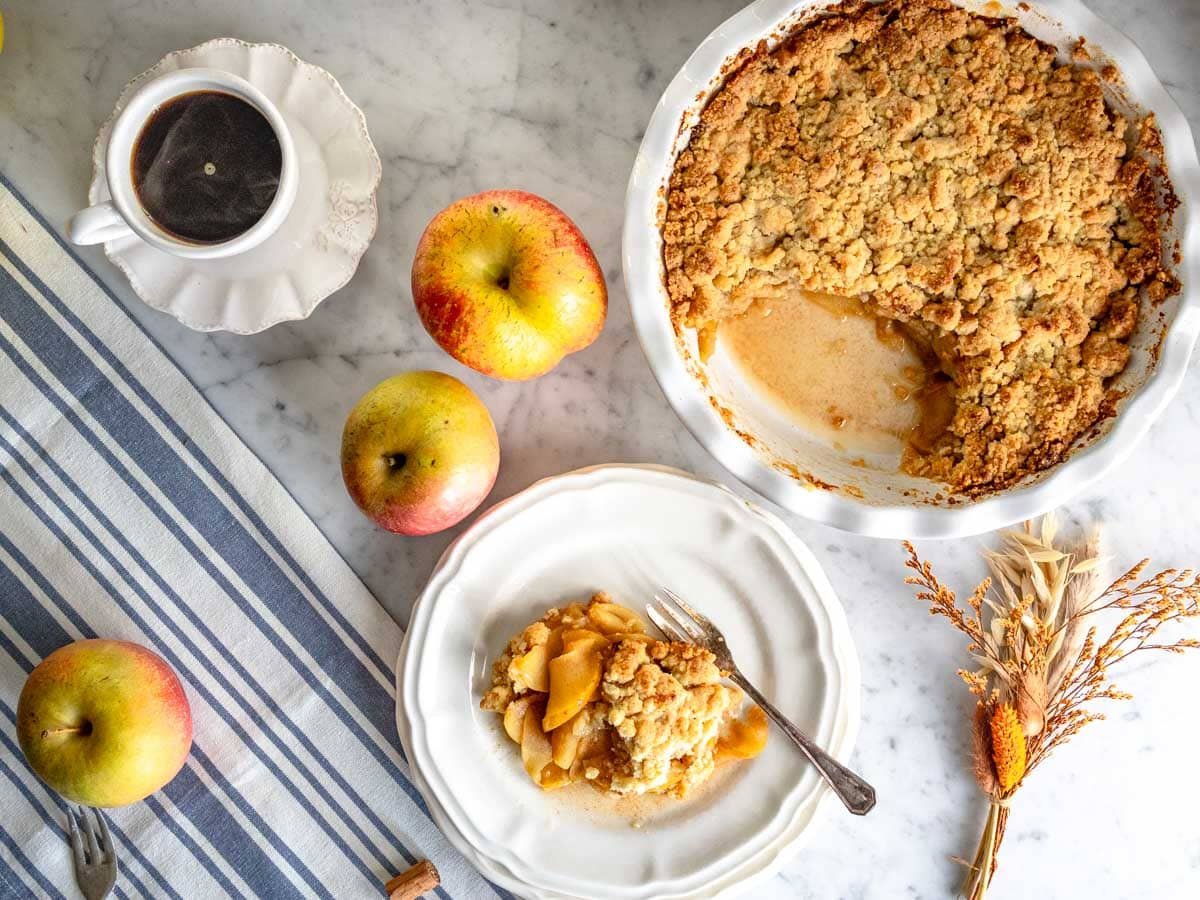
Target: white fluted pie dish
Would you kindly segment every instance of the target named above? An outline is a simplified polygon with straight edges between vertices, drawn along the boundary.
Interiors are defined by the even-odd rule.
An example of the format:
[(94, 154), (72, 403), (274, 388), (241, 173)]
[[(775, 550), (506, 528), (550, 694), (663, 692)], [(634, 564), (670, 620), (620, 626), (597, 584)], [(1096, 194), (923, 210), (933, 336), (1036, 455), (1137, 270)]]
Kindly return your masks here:
[(623, 265), (626, 289), (643, 350), (670, 403), (698, 440), (732, 473), (767, 498), (802, 516), (850, 531), (882, 537), (949, 537), (984, 532), (1024, 519), (1061, 504), (1099, 480), (1131, 452), (1180, 387), (1200, 326), (1200, 169), (1191, 133), (1183, 116), (1133, 42), (1089, 11), (1079, 0), (1055, 0), (1017, 5), (954, 0), (972, 11), (1015, 15), (1030, 34), (1056, 46), (1064, 58), (1080, 36), (1085, 39), (1095, 67), (1114, 62), (1121, 74), (1120, 86), (1112, 88), (1110, 100), (1122, 112), (1154, 113), (1162, 131), (1166, 166), (1180, 204), (1166, 233), (1166, 259), (1179, 258), (1174, 270), (1184, 289), (1158, 307), (1146, 303), (1131, 342), (1132, 360), (1112, 386), (1124, 392), (1114, 415), (1094, 425), (1059, 464), (1028, 477), (1008, 489), (975, 500), (953, 495), (941, 484), (900, 473), (898, 463), (861, 465), (861, 452), (842, 451), (778, 414), (719, 349), (707, 364), (700, 362), (694, 335), (677, 335), (670, 319), (659, 228), (667, 183), (678, 152), (687, 144), (691, 128), (712, 91), (721, 84), (730, 58), (763, 39), (773, 44), (797, 22), (830, 4), (811, 0), (758, 0), (723, 24), (700, 45), (668, 87), (651, 118), (630, 179), (623, 236)]

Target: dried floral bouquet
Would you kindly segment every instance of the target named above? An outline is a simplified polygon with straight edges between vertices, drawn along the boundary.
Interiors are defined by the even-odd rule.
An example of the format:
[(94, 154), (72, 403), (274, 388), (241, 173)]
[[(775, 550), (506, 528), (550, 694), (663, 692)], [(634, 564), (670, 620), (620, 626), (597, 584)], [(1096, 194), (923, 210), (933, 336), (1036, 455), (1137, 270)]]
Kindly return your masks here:
[(1048, 515), (1037, 525), (1003, 533), (1001, 550), (985, 554), (992, 576), (976, 587), (964, 609), (907, 541), (907, 583), (918, 587), (917, 599), (928, 603), (931, 615), (942, 616), (970, 640), (968, 649), (978, 668), (958, 672), (976, 698), (972, 726), (973, 766), (976, 782), (990, 800), (986, 823), (961, 893), (970, 900), (984, 900), (994, 872), (1013, 796), (1034, 769), (1087, 724), (1105, 717), (1095, 709), (1095, 701), (1131, 699), (1110, 680), (1109, 669), (1135, 653), (1154, 650), (1177, 653), (1200, 646), (1196, 639), (1165, 640), (1158, 635), (1165, 626), (1200, 615), (1200, 576), (1191, 570), (1165, 570), (1147, 578), (1142, 576), (1149, 562), (1145, 559), (1104, 588), (1101, 584), (1095, 534), (1073, 542), (1056, 541), (1056, 520)]

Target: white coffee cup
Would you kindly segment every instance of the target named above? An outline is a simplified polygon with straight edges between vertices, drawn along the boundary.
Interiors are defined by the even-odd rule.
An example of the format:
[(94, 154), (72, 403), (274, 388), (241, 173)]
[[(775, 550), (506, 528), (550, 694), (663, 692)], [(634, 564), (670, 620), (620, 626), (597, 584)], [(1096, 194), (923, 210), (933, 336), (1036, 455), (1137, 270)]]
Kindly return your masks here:
[[(105, 171), (111, 200), (88, 207), (72, 217), (66, 227), (68, 239), (79, 245), (102, 243), (132, 234), (154, 247), (178, 257), (197, 259), (211, 259), (233, 256), (255, 247), (275, 233), (288, 215), (296, 195), (298, 176), (295, 146), (286, 124), (278, 110), (260, 91), (243, 78), (220, 70), (208, 68), (188, 68), (167, 73), (147, 83), (136, 92), (118, 116), (111, 131), (105, 158)], [(174, 235), (157, 225), (141, 206), (133, 183), (132, 160), (135, 144), (145, 125), (155, 111), (176, 97), (200, 91), (217, 91), (235, 96), (254, 106), (267, 120), (276, 134), (281, 151), (281, 169), (276, 194), (264, 215), (250, 228), (227, 241), (216, 243), (196, 243)]]

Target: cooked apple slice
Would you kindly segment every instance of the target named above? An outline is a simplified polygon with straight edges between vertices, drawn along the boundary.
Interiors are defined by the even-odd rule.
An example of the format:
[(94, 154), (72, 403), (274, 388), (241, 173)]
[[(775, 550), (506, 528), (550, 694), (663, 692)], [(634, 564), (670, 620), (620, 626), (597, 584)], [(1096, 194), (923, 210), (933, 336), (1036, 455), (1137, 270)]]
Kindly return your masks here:
[(580, 716), (585, 714), (581, 712), (571, 719), (554, 729), (550, 734), (554, 763), (561, 768), (569, 770), (576, 758), (582, 737), (576, 730), (582, 730)]
[(601, 726), (592, 729), (582, 736), (577, 753), (577, 759), (601, 758), (611, 753), (611, 731), (604, 727), (601, 721)]
[[(545, 716), (542, 724), (545, 731), (552, 731), (576, 715), (597, 692), (601, 678), (601, 657), (599, 649), (589, 641), (582, 641), (549, 662), (550, 687)], [(568, 640), (569, 632), (564, 634), (564, 647)], [(608, 643), (602, 636), (598, 636), (603, 642)]]
[(548, 664), (549, 660), (546, 644), (538, 644), (520, 656), (515, 657), (510, 665), (509, 673), (515, 686), (544, 693), (548, 690)]
[(560, 767), (556, 764), (552, 762), (544, 768), (541, 774), (540, 785), (544, 790), (552, 790), (560, 788), (570, 784), (573, 780), (570, 772)]
[(510, 702), (505, 710), (503, 718), (504, 729), (507, 735), (516, 743), (521, 744), (524, 718), (528, 709), (535, 698), (534, 696), (526, 695)]
[(562, 652), (562, 628), (556, 628), (551, 630), (545, 643), (534, 645), (525, 653), (514, 658), (509, 667), (509, 674), (515, 685), (526, 689), (544, 693), (548, 692), (548, 661)]
[(539, 704), (530, 704), (524, 713), (521, 743), (521, 751), (523, 766), (531, 778), (540, 785), (542, 772), (552, 761), (553, 754), (550, 741), (542, 726)]
[(601, 633), (611, 636), (616, 634), (629, 632), (638, 633), (646, 631), (644, 623), (635, 612), (619, 604), (600, 602), (589, 605), (587, 612), (589, 620)]
[(749, 759), (758, 755), (765, 747), (768, 739), (769, 727), (767, 716), (759, 706), (752, 706), (743, 718), (730, 721), (718, 740), (715, 757), (717, 763), (738, 759)]
[(572, 651), (581, 646), (588, 646), (600, 649), (608, 646), (609, 642), (608, 638), (600, 632), (589, 629), (565, 629), (562, 633), (562, 650), (564, 654)]

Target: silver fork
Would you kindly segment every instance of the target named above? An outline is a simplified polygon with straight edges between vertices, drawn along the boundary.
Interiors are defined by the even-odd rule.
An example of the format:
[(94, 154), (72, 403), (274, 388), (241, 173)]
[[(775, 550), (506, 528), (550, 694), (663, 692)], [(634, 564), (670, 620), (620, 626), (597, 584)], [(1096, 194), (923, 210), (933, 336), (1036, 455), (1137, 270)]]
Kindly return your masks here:
[(742, 674), (735, 663), (722, 633), (705, 617), (672, 592), (663, 588), (664, 597), (654, 594), (654, 604), (646, 605), (647, 614), (657, 627), (671, 639), (700, 644), (714, 654), (718, 667), (729, 673), (729, 677), (751, 697), (806, 756), (850, 812), (865, 816), (876, 804), (875, 790), (862, 778), (832, 758), (794, 725), (759, 692)]
[(118, 865), (116, 853), (103, 813), (98, 809), (80, 806), (76, 809), (68, 804), (67, 813), (70, 829), (70, 840), (74, 861), (77, 882), (86, 900), (101, 900), (111, 892), (116, 880)]

